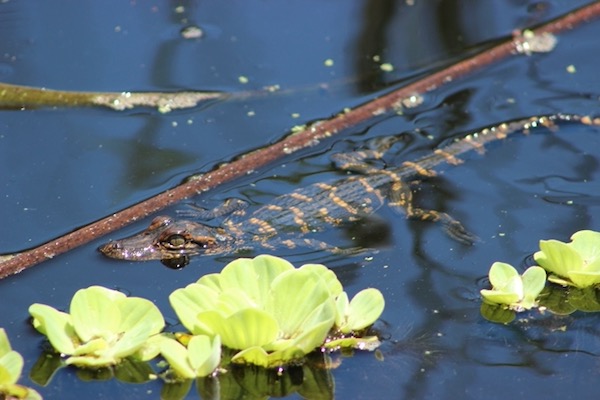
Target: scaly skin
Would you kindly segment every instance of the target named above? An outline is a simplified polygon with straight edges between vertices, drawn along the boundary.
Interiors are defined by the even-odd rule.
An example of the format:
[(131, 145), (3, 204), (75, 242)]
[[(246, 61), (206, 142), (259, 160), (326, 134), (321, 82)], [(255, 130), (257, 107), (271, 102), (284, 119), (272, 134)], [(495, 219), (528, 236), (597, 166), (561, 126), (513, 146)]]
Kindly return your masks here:
[(190, 220), (175, 220), (164, 216), (156, 217), (145, 231), (130, 237), (110, 242), (98, 248), (102, 253), (112, 258), (139, 261), (159, 259), (171, 266), (180, 267), (186, 264), (190, 255), (209, 255), (228, 254), (242, 250), (260, 247), (272, 249), (278, 246), (293, 248), (299, 245), (324, 249), (338, 253), (356, 252), (356, 249), (342, 249), (305, 237), (309, 234), (361, 219), (373, 213), (387, 201), (388, 206), (402, 209), (408, 217), (442, 222), (452, 237), (464, 243), (473, 243), (474, 237), (468, 234), (461, 224), (444, 213), (412, 207), (412, 193), (408, 182), (415, 177), (435, 175), (434, 168), (442, 164), (458, 165), (462, 161), (457, 157), (472, 150), (482, 151), (486, 144), (506, 138), (510, 134), (521, 132), (527, 133), (530, 129), (540, 126), (553, 127), (555, 121), (570, 121), (591, 125), (600, 125), (600, 120), (576, 115), (555, 114), (550, 116), (534, 117), (496, 126), (464, 137), (423, 157), (395, 168), (380, 169), (364, 163), (365, 159), (378, 159), (394, 142), (395, 138), (378, 138), (376, 149), (334, 155), (334, 160), (341, 169), (354, 171), (360, 174), (330, 183), (316, 183), (275, 198), (272, 202), (248, 214), (240, 202), (235, 203), (230, 201), (211, 211), (202, 210), (197, 214), (207, 220), (219, 216), (226, 216), (221, 225), (216, 227)]

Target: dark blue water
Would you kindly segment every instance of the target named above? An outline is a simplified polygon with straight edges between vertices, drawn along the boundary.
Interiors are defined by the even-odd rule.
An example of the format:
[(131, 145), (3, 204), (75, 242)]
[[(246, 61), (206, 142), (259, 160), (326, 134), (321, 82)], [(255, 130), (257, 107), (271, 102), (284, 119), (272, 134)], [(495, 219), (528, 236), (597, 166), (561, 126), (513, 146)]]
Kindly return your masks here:
[[(350, 1), (325, 2), (301, 1), (108, 2), (78, 1), (53, 2), (7, 2), (0, 4), (0, 80), (10, 83), (74, 90), (212, 90), (239, 92), (277, 85), (289, 91), (162, 115), (147, 109), (119, 113), (97, 109), (1, 110), (0, 134), (0, 252), (11, 252), (37, 245), (170, 188), (190, 174), (280, 138), (295, 125), (330, 116), (377, 96), (388, 86), (424, 74), (518, 28), (546, 21), (586, 2), (578, 1), (417, 2), (412, 7), (400, 2)], [(451, 239), (436, 225), (410, 221), (384, 207), (377, 222), (359, 227), (354, 231), (334, 230), (325, 238), (336, 245), (351, 246), (350, 236), (374, 238), (381, 251), (371, 256), (342, 257), (308, 249), (280, 252), (296, 264), (321, 261), (334, 268), (351, 294), (369, 285), (382, 290), (387, 307), (378, 326), (386, 340), (382, 346), (383, 362), (370, 352), (343, 359), (333, 372), (336, 398), (580, 398), (600, 390), (598, 362), (598, 315), (581, 313), (565, 316), (531, 314), (505, 327), (487, 322), (479, 315), (478, 291), (492, 261), (505, 261), (523, 267), (542, 239), (566, 239), (578, 229), (600, 229), (600, 138), (598, 129), (564, 124), (555, 136), (541, 131), (492, 145), (485, 155), (471, 155), (466, 163), (420, 185), (415, 196), (420, 205), (449, 212), (482, 240), (469, 248)], [(257, 205), (310, 182), (339, 178), (327, 159), (331, 151), (349, 151), (371, 137), (405, 132), (410, 139), (391, 156), (391, 163), (415, 158), (448, 138), (519, 117), (558, 112), (597, 113), (600, 81), (597, 71), (599, 21), (561, 35), (555, 52), (511, 59), (436, 91), (410, 113), (347, 133), (303, 155), (283, 160), (283, 165), (249, 176), (194, 201), (210, 207), (233, 195)], [(131, 263), (106, 259), (95, 250), (109, 238), (102, 239), (0, 282), (0, 327), (6, 328), (14, 348), (25, 356), (27, 373), (39, 355), (42, 338), (29, 325), (27, 307), (36, 301), (65, 309), (76, 289), (100, 284), (154, 300), (169, 320), (175, 319), (166, 299), (170, 292), (224, 266), (225, 259), (196, 258), (182, 271), (167, 270), (159, 262)], [(93, 392), (96, 398), (157, 398), (161, 384), (131, 385), (116, 382), (81, 382), (71, 370), (61, 370), (47, 387), (35, 387), (47, 398), (77, 398)], [(204, 38), (185, 41), (178, 32), (192, 23), (206, 29)], [(134, 233), (147, 225), (148, 219), (110, 235), (114, 239)], [(372, 58), (376, 55), (394, 65), (394, 72), (382, 72)], [(574, 65), (577, 73), (567, 73), (568, 65)], [(240, 75), (249, 78), (247, 85), (239, 82)]]

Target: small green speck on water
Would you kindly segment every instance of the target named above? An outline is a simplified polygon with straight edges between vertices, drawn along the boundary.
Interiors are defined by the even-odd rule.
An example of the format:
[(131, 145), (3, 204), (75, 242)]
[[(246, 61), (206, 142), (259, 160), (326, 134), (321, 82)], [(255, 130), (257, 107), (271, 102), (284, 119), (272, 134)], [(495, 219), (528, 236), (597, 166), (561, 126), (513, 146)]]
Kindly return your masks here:
[(390, 63), (384, 63), (380, 65), (380, 69), (385, 72), (392, 72), (394, 69), (393, 65)]

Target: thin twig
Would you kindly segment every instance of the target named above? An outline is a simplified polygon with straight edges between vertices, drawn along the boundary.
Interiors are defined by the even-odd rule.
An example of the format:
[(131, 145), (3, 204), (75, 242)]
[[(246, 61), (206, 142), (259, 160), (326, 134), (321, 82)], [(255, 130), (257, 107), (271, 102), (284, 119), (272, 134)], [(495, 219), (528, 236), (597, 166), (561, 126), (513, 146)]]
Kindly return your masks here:
[(182, 184), (126, 209), (30, 250), (11, 256), (0, 264), (0, 279), (19, 272), (29, 267), (77, 247), (125, 226), (182, 200), (206, 191), (224, 183), (245, 175), (249, 171), (254, 171), (295, 152), (318, 144), (321, 140), (395, 109), (410, 106), (422, 95), (508, 57), (536, 50), (535, 37), (547, 39), (543, 34), (554, 34), (573, 28), (578, 25), (600, 16), (600, 3), (596, 2), (532, 30), (533, 35), (518, 36), (415, 82), (396, 90), (347, 112), (339, 114), (330, 119), (311, 126), (300, 132), (295, 133), (272, 145), (249, 153), (231, 162), (205, 174), (188, 180)]

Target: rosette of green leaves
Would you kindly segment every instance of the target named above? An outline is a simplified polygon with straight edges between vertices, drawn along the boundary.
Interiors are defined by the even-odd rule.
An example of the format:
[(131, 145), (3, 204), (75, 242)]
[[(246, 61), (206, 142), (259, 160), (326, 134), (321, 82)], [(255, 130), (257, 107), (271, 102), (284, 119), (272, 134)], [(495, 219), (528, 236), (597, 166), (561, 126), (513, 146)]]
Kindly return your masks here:
[(157, 335), (164, 327), (165, 323), (162, 315), (158, 309), (151, 301), (136, 297), (128, 297), (123, 293), (100, 286), (93, 286), (76, 292), (71, 301), (69, 313), (62, 312), (43, 304), (32, 304), (28, 310), (33, 318), (33, 325), (40, 332), (45, 335), (56, 351), (67, 356), (66, 363), (89, 368), (106, 367), (118, 364), (122, 359), (132, 356), (140, 360), (148, 360), (156, 356), (159, 351), (156, 341)]
[(173, 338), (163, 337), (160, 341), (160, 350), (162, 355), (167, 361), (174, 372), (180, 377), (186, 379), (193, 379), (199, 377), (205, 377), (213, 373), (218, 366), (221, 360), (221, 343), (219, 335), (212, 338), (205, 335), (196, 335), (191, 337), (185, 346), (181, 343)]
[(336, 300), (343, 292), (342, 286), (333, 272), (322, 265), (308, 264), (296, 269), (288, 262), (280, 258), (264, 255), (251, 259), (238, 259), (227, 265), (221, 273), (203, 276), (197, 282), (172, 293), (169, 299), (183, 325), (195, 335), (219, 336), (224, 346), (239, 351), (232, 358), (233, 362), (250, 363), (265, 367), (284, 365), (300, 358), (322, 345), (337, 319), (347, 329), (351, 330), (367, 323), (372, 324), (379, 315), (374, 318), (372, 314), (365, 318), (351, 315), (357, 310), (363, 310), (362, 305), (348, 308), (338, 307), (345, 311), (351, 310), (348, 314), (338, 318)]
[(379, 290), (372, 288), (362, 290), (358, 293), (349, 301), (348, 296), (345, 292), (341, 292), (336, 299), (336, 305), (337, 311), (335, 325), (337, 329), (344, 334), (359, 331), (373, 324), (383, 311), (385, 304), (384, 298)]
[(332, 333), (324, 345), (325, 348), (334, 349), (341, 347), (352, 347), (364, 350), (373, 350), (381, 344), (375, 336), (364, 337), (359, 333), (374, 323), (383, 311), (385, 304), (383, 296), (379, 290), (372, 288), (367, 288), (357, 293), (350, 301), (346, 292), (341, 292), (336, 299), (336, 318), (334, 327)]
[(600, 232), (587, 230), (579, 231), (572, 235), (570, 244), (555, 240), (540, 241), (540, 250), (534, 254), (535, 261), (548, 272), (552, 273), (549, 278), (550, 281), (563, 285), (570, 285), (583, 288), (600, 284)]
[(546, 279), (546, 273), (542, 268), (535, 266), (528, 268), (521, 276), (515, 268), (508, 264), (499, 262), (495, 262), (491, 267), (489, 273), (489, 279), (492, 286), (491, 290), (484, 289), (480, 291), (484, 299), (492, 303), (504, 305), (515, 311), (520, 311), (533, 308), (537, 306), (536, 298), (544, 288)]
[(22, 356), (17, 352), (12, 349), (6, 333), (4, 329), (0, 329), (0, 398), (13, 398), (29, 400), (41, 400), (41, 396), (33, 389), (17, 384), (21, 374), (24, 363)]

